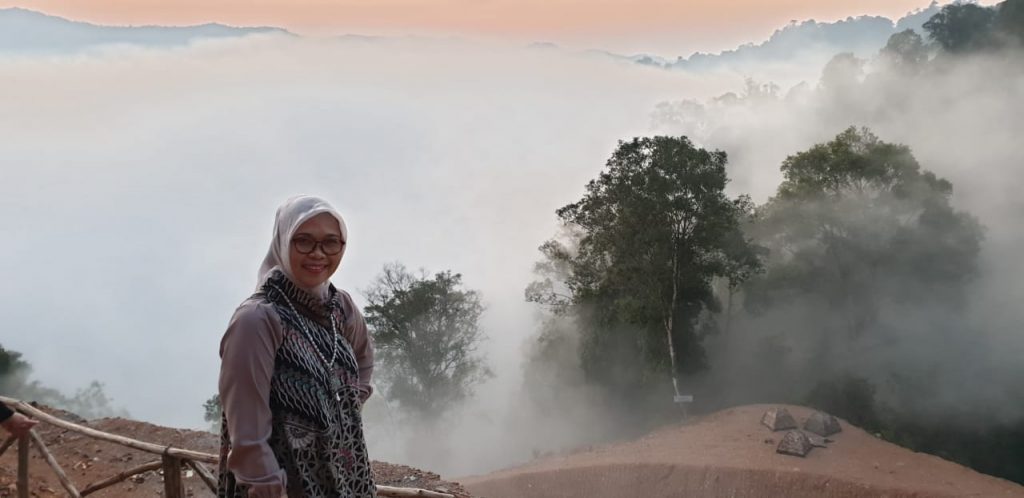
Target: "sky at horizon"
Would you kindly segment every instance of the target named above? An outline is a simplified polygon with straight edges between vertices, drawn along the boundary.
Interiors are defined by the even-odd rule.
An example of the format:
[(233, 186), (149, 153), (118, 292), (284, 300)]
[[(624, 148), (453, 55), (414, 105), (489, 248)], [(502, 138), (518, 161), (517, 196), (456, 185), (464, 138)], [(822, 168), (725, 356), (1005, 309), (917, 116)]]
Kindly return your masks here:
[[(214, 22), (239, 26), (278, 26), (303, 35), (322, 36), (346, 34), (398, 36), (403, 35), (451, 36), (519, 42), (552, 42), (572, 48), (597, 48), (632, 53), (644, 52), (670, 57), (687, 56), (696, 51), (715, 52), (767, 39), (773, 31), (794, 20), (837, 21), (851, 16), (874, 15), (896, 19), (929, 5), (929, 0), (827, 0), (779, 0), (768, 2), (753, 0), (701, 0), (682, 2), (667, 0), (315, 0), (209, 0), (180, 0), (170, 9), (163, 0), (134, 0), (127, 5), (123, 0), (0, 0), (0, 8), (21, 7), (71, 19), (106, 25), (190, 25)], [(998, 2), (992, 0), (978, 2), (987, 6)]]

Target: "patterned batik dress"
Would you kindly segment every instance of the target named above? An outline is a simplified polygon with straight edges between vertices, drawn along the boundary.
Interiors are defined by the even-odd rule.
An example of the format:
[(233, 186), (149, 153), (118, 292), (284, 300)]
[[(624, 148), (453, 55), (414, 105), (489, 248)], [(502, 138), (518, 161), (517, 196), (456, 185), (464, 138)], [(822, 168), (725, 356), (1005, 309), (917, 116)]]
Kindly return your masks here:
[[(375, 488), (363, 433), (357, 361), (351, 347), (341, 333), (345, 318), (336, 289), (331, 287), (329, 300), (322, 302), (296, 286), (280, 272), (275, 272), (255, 297), (273, 305), (281, 318), (283, 329), (283, 340), (276, 354), (270, 392), (270, 406), (272, 414), (272, 432), (268, 442), (280, 466), (287, 473), (287, 498), (375, 498)], [(242, 498), (246, 496), (245, 485), (237, 484), (222, 459), (219, 498)], [(226, 424), (222, 424), (222, 455), (226, 455), (230, 442)], [(334, 361), (329, 370), (324, 367), (329, 361), (335, 351)], [(332, 315), (337, 327), (331, 327)]]

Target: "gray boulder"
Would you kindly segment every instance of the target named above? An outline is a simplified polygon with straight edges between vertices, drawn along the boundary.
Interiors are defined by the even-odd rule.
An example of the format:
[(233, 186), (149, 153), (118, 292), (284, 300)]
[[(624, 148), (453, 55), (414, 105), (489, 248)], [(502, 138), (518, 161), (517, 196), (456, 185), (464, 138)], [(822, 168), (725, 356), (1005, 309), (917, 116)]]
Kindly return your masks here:
[(795, 420), (789, 412), (784, 408), (775, 407), (766, 411), (762, 418), (761, 422), (774, 431), (796, 429), (798, 426)]
[(790, 430), (783, 438), (776, 449), (777, 453), (795, 456), (804, 457), (810, 452), (813, 446), (808, 436), (800, 430)]
[(814, 412), (805, 422), (803, 428), (808, 431), (823, 437), (826, 437), (842, 431), (838, 421), (834, 416), (821, 412)]

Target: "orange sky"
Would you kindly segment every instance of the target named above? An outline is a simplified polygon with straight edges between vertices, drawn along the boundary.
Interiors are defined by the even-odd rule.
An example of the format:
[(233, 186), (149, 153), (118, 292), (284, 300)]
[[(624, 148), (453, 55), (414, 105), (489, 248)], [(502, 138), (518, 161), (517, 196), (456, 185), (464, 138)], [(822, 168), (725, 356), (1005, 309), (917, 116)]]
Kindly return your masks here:
[(550, 41), (571, 46), (682, 55), (697, 50), (722, 50), (740, 43), (765, 39), (774, 29), (793, 19), (837, 20), (851, 15), (874, 14), (896, 18), (912, 10), (927, 6), (928, 0), (439, 0), (0, 0), (0, 7), (18, 6), (71, 18), (105, 24), (190, 24), (217, 22), (235, 25), (272, 25), (307, 34), (443, 34), (509, 39), (519, 41)]

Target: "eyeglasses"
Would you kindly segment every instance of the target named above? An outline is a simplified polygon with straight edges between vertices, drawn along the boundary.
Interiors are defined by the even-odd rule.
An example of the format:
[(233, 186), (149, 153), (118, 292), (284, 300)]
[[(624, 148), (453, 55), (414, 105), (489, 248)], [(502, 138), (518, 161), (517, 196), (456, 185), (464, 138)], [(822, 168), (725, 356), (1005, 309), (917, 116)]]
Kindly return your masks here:
[(311, 237), (297, 237), (292, 239), (291, 244), (299, 254), (310, 254), (319, 246), (325, 255), (335, 255), (340, 253), (345, 246), (345, 242), (337, 238), (329, 238), (319, 241)]

